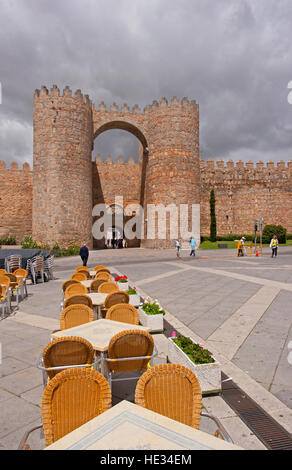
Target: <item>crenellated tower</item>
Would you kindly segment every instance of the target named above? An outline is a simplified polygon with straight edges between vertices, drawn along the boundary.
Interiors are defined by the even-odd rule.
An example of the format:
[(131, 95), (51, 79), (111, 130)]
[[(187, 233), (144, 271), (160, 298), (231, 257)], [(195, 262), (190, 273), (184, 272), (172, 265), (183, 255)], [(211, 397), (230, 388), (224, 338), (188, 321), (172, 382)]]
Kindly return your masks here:
[(93, 146), (93, 135), (92, 104), (88, 96), (83, 96), (79, 89), (73, 95), (68, 85), (64, 90), (62, 95), (55, 84), (50, 91), (44, 86), (35, 92), (34, 99), (34, 157), (32, 235), (35, 240), (52, 244), (56, 242), (63, 246), (75, 243), (79, 244), (85, 242), (92, 247), (92, 171), (91, 154)]

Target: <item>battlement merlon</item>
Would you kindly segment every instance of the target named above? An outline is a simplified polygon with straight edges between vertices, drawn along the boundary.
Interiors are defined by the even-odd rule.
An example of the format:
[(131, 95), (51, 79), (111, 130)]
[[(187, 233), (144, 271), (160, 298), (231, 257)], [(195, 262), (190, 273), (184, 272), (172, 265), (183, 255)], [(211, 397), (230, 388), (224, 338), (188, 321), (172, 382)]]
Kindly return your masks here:
[(232, 160), (225, 161), (221, 159), (209, 159), (206, 161), (200, 158), (200, 165), (201, 171), (216, 170), (227, 170), (253, 170), (257, 171), (262, 169), (274, 171), (292, 169), (292, 160), (286, 163), (283, 161), (279, 161), (275, 164), (272, 160), (265, 163), (262, 161), (254, 162), (250, 160), (246, 162), (240, 160), (236, 162)]
[(129, 105), (124, 103), (120, 108), (115, 102), (108, 106), (102, 101), (97, 106), (93, 106), (93, 110), (96, 112), (100, 112), (120, 114), (147, 114), (153, 112), (158, 112), (161, 110), (165, 110), (173, 108), (191, 111), (193, 110), (197, 110), (199, 106), (198, 105), (195, 100), (190, 101), (185, 96), (179, 103), (177, 97), (173, 97), (169, 104), (167, 99), (164, 96), (160, 101), (154, 100), (151, 105), (146, 105), (142, 113), (140, 108), (136, 103), (131, 109)]
[(96, 165), (105, 165), (109, 163), (111, 164), (118, 165), (122, 164), (125, 165), (140, 165), (140, 162), (136, 162), (133, 156), (129, 156), (128, 158), (123, 156), (119, 156), (115, 161), (112, 156), (108, 155), (105, 160), (103, 160), (101, 155), (96, 155), (95, 160)]
[(24, 173), (30, 172), (32, 171), (28, 162), (24, 162), (22, 165), (22, 168), (19, 168), (19, 164), (16, 162), (12, 162), (10, 163), (10, 167), (7, 167), (6, 162), (2, 160), (0, 160), (0, 170), (10, 171), (14, 171), (16, 170), (20, 172), (26, 172)]
[(71, 88), (67, 85), (64, 89), (61, 95), (60, 90), (57, 85), (53, 85), (50, 90), (50, 92), (46, 86), (42, 86), (41, 89), (36, 89), (34, 93), (34, 99), (35, 103), (38, 99), (43, 99), (43, 98), (47, 99), (56, 98), (60, 99), (65, 98), (69, 98), (77, 100), (91, 107), (92, 109), (92, 103), (88, 95), (83, 95), (80, 89), (76, 90), (73, 95)]

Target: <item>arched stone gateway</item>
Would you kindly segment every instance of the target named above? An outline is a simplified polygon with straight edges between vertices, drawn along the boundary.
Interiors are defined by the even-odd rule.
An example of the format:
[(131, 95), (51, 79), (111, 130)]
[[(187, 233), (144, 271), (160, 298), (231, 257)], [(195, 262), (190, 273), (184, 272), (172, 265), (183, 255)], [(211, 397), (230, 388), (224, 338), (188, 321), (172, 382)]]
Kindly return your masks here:
[[(141, 242), (142, 246), (150, 248), (164, 248), (173, 247), (172, 222), (166, 224), (166, 231), (163, 239), (157, 229), (149, 230), (149, 216), (148, 207), (160, 205), (178, 208), (178, 217), (186, 219), (185, 227), (191, 231), (192, 206), (199, 208), (200, 200), (199, 120), (199, 111), (196, 103), (185, 98), (180, 102), (174, 97), (169, 105), (164, 97), (159, 104), (156, 100), (142, 111), (136, 104), (131, 110), (126, 104), (120, 108), (115, 103), (108, 110), (103, 102), (96, 109), (87, 95), (83, 96), (78, 89), (73, 96), (69, 87), (64, 88), (63, 95), (54, 84), (49, 93), (46, 87), (36, 90), (34, 103), (33, 239), (52, 244), (57, 241), (62, 245), (86, 242), (92, 248), (92, 206), (100, 201), (112, 205), (116, 196), (123, 196), (123, 184), (117, 184), (109, 199), (100, 188), (95, 188), (99, 183), (99, 171), (97, 162), (93, 164), (91, 160), (94, 139), (103, 132), (110, 129), (123, 129), (135, 135), (141, 143), (141, 157), (138, 175), (139, 183), (139, 197), (130, 198), (125, 202), (140, 203), (144, 209), (144, 238)], [(194, 235), (198, 238), (200, 234), (199, 210), (197, 216)], [(187, 211), (183, 213), (179, 211), (181, 203)], [(184, 235), (178, 231), (179, 238)]]

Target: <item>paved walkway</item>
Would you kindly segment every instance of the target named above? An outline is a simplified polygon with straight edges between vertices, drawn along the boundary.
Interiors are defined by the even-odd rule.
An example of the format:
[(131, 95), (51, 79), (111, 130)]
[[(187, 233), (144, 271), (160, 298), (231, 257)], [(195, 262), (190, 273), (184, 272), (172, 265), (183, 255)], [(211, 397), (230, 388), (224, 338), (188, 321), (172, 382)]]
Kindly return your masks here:
[[(100, 263), (113, 267), (113, 271), (128, 275), (132, 285), (136, 286), (142, 295), (158, 299), (167, 311), (166, 319), (179, 331), (208, 347), (219, 361), (224, 372), (229, 376), (252, 398), (291, 433), (292, 429), (292, 365), (288, 361), (289, 349), (292, 345), (291, 316), (292, 294), (292, 249), (282, 248), (278, 259), (271, 259), (266, 251), (264, 258), (234, 258), (234, 253), (230, 250), (199, 252), (197, 258), (190, 258), (187, 252), (183, 252), (182, 259), (176, 261), (174, 251), (156, 251), (139, 249), (113, 250), (90, 252), (89, 267)], [(80, 261), (78, 257), (56, 259), (55, 266), (55, 280), (48, 283), (29, 286), (29, 297), (21, 303), (16, 314), (0, 322), (0, 340), (2, 344), (2, 364), (0, 370), (0, 449), (15, 449), (24, 431), (40, 420), (40, 402), (42, 390), (40, 371), (36, 367), (37, 359), (48, 342), (52, 331), (59, 328), (61, 289), (62, 282), (68, 279)], [(221, 419), (236, 443), (247, 449), (264, 449), (262, 444), (227, 405), (220, 396), (204, 399), (204, 407)], [(167, 354), (167, 341), (163, 335), (157, 335), (155, 339), (159, 350), (158, 362), (165, 362)], [(33, 448), (44, 448), (44, 443), (37, 431), (31, 441)], [(202, 429), (209, 430), (207, 423), (202, 422)], [(126, 398), (131, 399), (132, 390)]]

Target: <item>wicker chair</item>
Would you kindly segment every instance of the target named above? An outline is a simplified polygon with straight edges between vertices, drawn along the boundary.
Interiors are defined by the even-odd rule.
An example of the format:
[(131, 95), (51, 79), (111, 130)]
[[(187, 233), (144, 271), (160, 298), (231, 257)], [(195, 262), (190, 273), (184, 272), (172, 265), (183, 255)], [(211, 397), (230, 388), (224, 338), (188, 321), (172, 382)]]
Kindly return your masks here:
[(76, 282), (78, 283), (70, 285), (66, 288), (65, 293), (65, 299), (66, 299), (73, 295), (85, 294), (86, 295), (88, 291), (86, 287), (82, 284), (80, 282)]
[(140, 378), (137, 384), (135, 394), (135, 403), (143, 407), (195, 428), (200, 429), (200, 417), (203, 416), (213, 419), (218, 427), (218, 431), (214, 434), (229, 442), (233, 442), (231, 438), (217, 419), (217, 418), (202, 411), (202, 393), (199, 381), (194, 373), (189, 369), (181, 365), (175, 364), (160, 364), (146, 371)]
[(105, 317), (106, 315), (107, 310), (114, 305), (123, 303), (125, 304), (129, 304), (129, 300), (130, 298), (128, 293), (124, 291), (117, 291), (119, 292), (115, 292), (108, 294), (105, 300), (104, 304), (101, 309), (102, 316)]
[(107, 281), (106, 280), (100, 279), (95, 279), (91, 282), (90, 287), (90, 292), (94, 292), (97, 293), (98, 291), (99, 286), (103, 283)]
[(0, 269), (0, 275), (4, 275), (7, 274), (7, 270), (5, 269)]
[(100, 269), (108, 269), (104, 266), (102, 265), (98, 265), (93, 268), (94, 271), (98, 271)]
[(78, 273), (81, 273), (85, 275), (86, 277), (86, 279), (91, 279), (91, 276), (89, 271), (85, 270), (79, 270)]
[(110, 270), (106, 268), (101, 268), (97, 270), (96, 273), (95, 278), (97, 274), (105, 273), (109, 273), (107, 274), (111, 275)]
[(7, 299), (9, 310), (10, 313), (11, 311), (11, 283), (10, 279), (7, 274), (9, 273), (4, 274), (0, 274), (0, 286), (4, 287), (4, 294)]
[(122, 304), (118, 304), (114, 305), (108, 309), (106, 315), (106, 319), (110, 320), (138, 325), (139, 323), (139, 313), (137, 309), (133, 306), (129, 304), (123, 303)]
[(47, 385), (48, 379), (52, 379), (55, 375), (65, 369), (72, 367), (95, 367), (95, 352), (90, 342), (83, 338), (74, 336), (58, 338), (50, 342), (45, 348), (42, 355), (39, 360), (38, 367), (43, 371), (43, 381), (44, 387)]
[(26, 432), (18, 447), (19, 450), (30, 448), (25, 444), (31, 432), (36, 429), (43, 428), (47, 447), (56, 441), (110, 408), (111, 406), (111, 391), (106, 379), (98, 371), (82, 367), (84, 368), (71, 368), (58, 373), (55, 377), (50, 380), (43, 393), (42, 400), (42, 424), (33, 428)]
[(66, 289), (69, 285), (76, 284), (80, 283), (78, 282), (80, 281), (73, 280), (72, 279), (65, 281), (62, 285), (62, 289), (64, 294), (66, 290)]
[(105, 272), (100, 272), (102, 273), (97, 273), (94, 278), (96, 280), (100, 280), (111, 281), (111, 275), (109, 273)]
[(107, 294), (116, 292), (120, 292), (119, 289), (119, 288), (115, 282), (109, 281), (107, 281), (103, 283), (99, 286), (98, 292), (101, 293), (107, 293)]
[(67, 306), (61, 313), (60, 318), (60, 329), (63, 330), (75, 327), (80, 325), (86, 323), (90, 322), (94, 320), (94, 313), (92, 309), (86, 305), (80, 304), (75, 304)]
[(65, 300), (64, 304), (64, 308), (68, 307), (70, 305), (79, 304), (86, 305), (91, 308), (92, 308), (92, 301), (90, 297), (86, 295), (81, 295), (75, 295), (71, 296)]
[(85, 271), (89, 272), (89, 268), (86, 266), (78, 266), (75, 271), (75, 272), (79, 272), (81, 269), (81, 271)]
[[(133, 330), (129, 329), (121, 332), (112, 337), (109, 344), (107, 358), (105, 358), (106, 367), (105, 372), (111, 388), (113, 381), (128, 380), (135, 380), (146, 370), (149, 362), (157, 353), (157, 350), (153, 355), (154, 345), (154, 341), (152, 337), (148, 332), (139, 330)], [(113, 378), (113, 375), (123, 372), (132, 372), (137, 371), (141, 373), (135, 376), (132, 375), (126, 378)]]
[(17, 305), (18, 307), (19, 301), (19, 296), (21, 289), (23, 293), (22, 284), (22, 280), (18, 281), (16, 276), (15, 273), (7, 273), (6, 276), (9, 277), (10, 281), (10, 287), (11, 297), (14, 296), (15, 296)]
[(108, 309), (114, 305), (123, 303), (128, 304), (129, 302), (129, 295), (127, 292), (123, 291), (118, 291), (120, 292), (115, 292), (110, 294), (107, 296), (104, 304), (104, 308), (107, 309)]
[(20, 287), (22, 291), (22, 296), (28, 296), (27, 287), (26, 281), (28, 274), (27, 270), (21, 268), (14, 270), (13, 274), (18, 277), (22, 277), (18, 281), (20, 285)]
[(0, 285), (0, 295), (1, 313), (1, 318), (4, 319), (5, 317), (5, 310), (9, 312), (9, 294), (6, 288), (6, 286), (2, 285)]
[(72, 281), (73, 280), (76, 280), (80, 282), (83, 281), (87, 280), (87, 276), (83, 273), (79, 272), (75, 273), (71, 276)]

